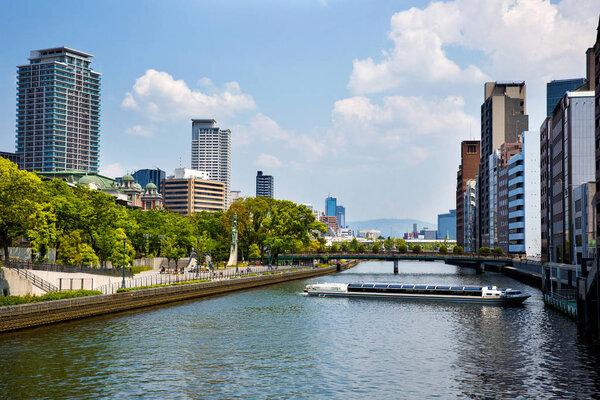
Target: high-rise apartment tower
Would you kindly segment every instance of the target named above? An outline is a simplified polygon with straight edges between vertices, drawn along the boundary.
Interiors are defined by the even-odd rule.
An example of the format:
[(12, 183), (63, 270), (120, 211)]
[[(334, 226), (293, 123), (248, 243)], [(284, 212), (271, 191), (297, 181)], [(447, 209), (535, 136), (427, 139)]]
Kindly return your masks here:
[(256, 197), (264, 197), (273, 198), (274, 194), (274, 181), (273, 176), (269, 175), (264, 175), (262, 171), (257, 171), (256, 180)]
[(18, 66), (17, 103), (16, 153), (22, 156), (22, 168), (29, 171), (52, 172), (50, 171), (73, 170), (99, 172), (100, 100), (100, 73), (91, 70), (90, 54), (64, 47), (30, 51), (29, 64)]
[(213, 119), (192, 119), (192, 140), (191, 163), (192, 169), (207, 172), (209, 180), (221, 182), (225, 183), (225, 211), (229, 206), (230, 181), (231, 167), (231, 131), (222, 129), (216, 126), (216, 121)]
[(528, 116), (526, 112), (526, 87), (525, 82), (486, 82), (485, 86), (484, 95), (485, 100), (481, 107), (481, 145), (478, 181), (478, 223), (479, 227), (478, 246), (490, 247), (493, 243), (493, 238), (495, 230), (494, 222), (496, 213), (495, 205), (497, 198), (495, 191), (490, 186), (490, 179), (493, 175), (493, 169), (498, 167), (489, 163), (493, 158), (494, 151), (499, 149), (504, 142), (517, 142), (518, 135), (522, 132), (528, 130)]

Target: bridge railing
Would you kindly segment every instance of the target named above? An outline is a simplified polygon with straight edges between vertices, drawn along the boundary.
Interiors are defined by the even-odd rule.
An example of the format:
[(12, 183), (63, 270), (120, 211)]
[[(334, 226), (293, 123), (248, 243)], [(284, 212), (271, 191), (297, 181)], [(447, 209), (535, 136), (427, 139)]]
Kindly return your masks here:
[(277, 259), (287, 260), (294, 258), (316, 258), (333, 257), (337, 258), (341, 257), (354, 258), (358, 256), (363, 257), (367, 257), (371, 256), (375, 258), (385, 257), (394, 258), (400, 257), (405, 258), (423, 258), (430, 257), (441, 258), (482, 259), (482, 258), (494, 260), (495, 259), (500, 259), (504, 260), (509, 259), (521, 259), (518, 256), (510, 254), (504, 254), (500, 255), (494, 254), (464, 253), (451, 253), (453, 252), (444, 253), (429, 251), (422, 251), (418, 253), (410, 252), (403, 253), (396, 251), (381, 251), (379, 252), (366, 252), (362, 253), (354, 252), (337, 252), (333, 253), (329, 252), (313, 253), (288, 253), (279, 255)]

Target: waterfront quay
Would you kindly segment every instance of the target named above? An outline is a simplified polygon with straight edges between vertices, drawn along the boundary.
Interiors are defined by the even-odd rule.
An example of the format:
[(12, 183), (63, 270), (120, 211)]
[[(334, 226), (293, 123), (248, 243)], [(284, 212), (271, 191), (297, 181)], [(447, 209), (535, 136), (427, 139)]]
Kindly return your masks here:
[[(173, 286), (141, 288), (134, 290), (118, 293), (10, 306), (0, 307), (0, 332), (15, 330), (95, 316), (113, 313), (201, 297), (219, 294), (298, 279), (303, 279), (332, 273), (352, 267), (356, 262), (349, 262), (320, 268), (299, 269), (301, 267), (293, 267), (286, 270), (270, 269), (263, 274), (255, 273), (237, 274), (233, 270), (230, 277), (227, 273), (211, 273), (214, 280), (206, 282), (188, 283), (176, 276), (173, 280)], [(200, 275), (192, 274), (198, 280)]]

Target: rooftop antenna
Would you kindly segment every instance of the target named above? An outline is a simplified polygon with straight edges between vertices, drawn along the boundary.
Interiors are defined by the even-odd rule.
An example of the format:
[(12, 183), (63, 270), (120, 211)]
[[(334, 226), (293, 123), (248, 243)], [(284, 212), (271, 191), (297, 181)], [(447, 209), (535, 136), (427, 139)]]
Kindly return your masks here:
[(182, 166), (181, 157), (180, 155), (179, 165), (180, 163), (180, 169)]

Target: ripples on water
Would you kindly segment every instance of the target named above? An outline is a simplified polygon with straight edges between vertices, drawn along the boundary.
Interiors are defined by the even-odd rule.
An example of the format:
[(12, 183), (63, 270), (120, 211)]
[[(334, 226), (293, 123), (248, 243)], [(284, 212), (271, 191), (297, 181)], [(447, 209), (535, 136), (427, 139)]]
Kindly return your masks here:
[[(400, 263), (400, 275), (393, 275), (391, 263), (367, 262), (337, 275), (289, 283), (169, 306), (68, 323), (8, 334), (0, 335), (0, 398), (30, 399), (84, 398), (288, 398), (475, 398), (590, 398), (599, 396), (598, 359), (589, 346), (578, 339), (574, 323), (544, 306), (539, 292), (500, 274), (487, 273), (481, 275), (440, 263)], [(299, 294), (307, 282), (393, 281), (416, 283), (495, 285), (525, 290), (533, 294), (523, 307), (507, 308), (464, 304), (436, 304), (388, 300), (329, 298), (307, 298)]]

